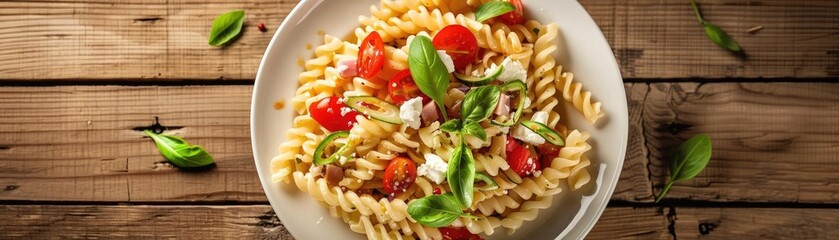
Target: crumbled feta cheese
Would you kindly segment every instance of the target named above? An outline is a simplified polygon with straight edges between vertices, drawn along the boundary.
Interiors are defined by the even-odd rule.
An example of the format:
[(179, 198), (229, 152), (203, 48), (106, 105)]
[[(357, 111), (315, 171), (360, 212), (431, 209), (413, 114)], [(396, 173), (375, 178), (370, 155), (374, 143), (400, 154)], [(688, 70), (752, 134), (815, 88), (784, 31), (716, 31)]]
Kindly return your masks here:
[[(505, 82), (513, 80), (519, 80), (523, 82), (527, 79), (527, 71), (522, 64), (518, 61), (513, 60), (508, 56), (501, 64), (504, 68), (504, 70), (497, 79), (501, 81)], [(495, 71), (496, 67), (492, 67), (486, 70), (486, 74), (488, 74), (492, 71)]]
[(434, 182), (440, 184), (444, 181), (446, 177), (446, 173), (448, 169), (448, 164), (442, 160), (439, 156), (431, 153), (427, 153), (424, 155), (426, 162), (420, 166), (417, 170), (417, 174), (421, 176), (425, 176)]
[(416, 97), (417, 98), (410, 99), (403, 103), (400, 107), (400, 111), (399, 116), (402, 121), (406, 124), (412, 128), (417, 129), (421, 126), (421, 119), (420, 119), (422, 108), (422, 98)]
[[(545, 139), (531, 130), (523, 126), (516, 127), (511, 136), (515, 138), (532, 144), (537, 145), (545, 143)], [(539, 111), (534, 113), (530, 120), (545, 124), (547, 123), (548, 113), (544, 111)]]
[(352, 111), (352, 109), (348, 107), (341, 107), (341, 116), (347, 116), (345, 115)]
[(451, 73), (455, 71), (455, 68), (453, 60), (446, 52), (445, 50), (437, 50), (437, 52), (440, 58), (446, 67), (449, 73)]

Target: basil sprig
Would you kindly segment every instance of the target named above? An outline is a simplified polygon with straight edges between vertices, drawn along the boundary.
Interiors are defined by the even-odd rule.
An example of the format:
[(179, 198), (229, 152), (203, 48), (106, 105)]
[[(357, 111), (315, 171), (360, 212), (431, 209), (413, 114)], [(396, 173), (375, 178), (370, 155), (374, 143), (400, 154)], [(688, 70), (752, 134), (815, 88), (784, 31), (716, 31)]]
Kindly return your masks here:
[(429, 38), (424, 36), (419, 35), (414, 38), (409, 47), (408, 59), (408, 63), (412, 78), (420, 90), (435, 101), (442, 114), (444, 119), (448, 121), (447, 112), (444, 103), (446, 91), (450, 82), (450, 77), (448, 71)]
[(220, 46), (225, 44), (236, 37), (241, 31), (244, 20), (244, 10), (235, 10), (220, 15), (214, 19), (208, 41), (209, 45), (216, 46)]
[(474, 88), (468, 91), (464, 98), (461, 107), (461, 119), (465, 122), (480, 122), (486, 120), (492, 113), (495, 109), (499, 99), (500, 89), (498, 86), (490, 85), (488, 86), (483, 86)]
[(205, 150), (201, 146), (195, 145), (191, 145), (181, 138), (177, 136), (159, 134), (149, 130), (143, 132), (154, 140), (158, 149), (162, 155), (176, 166), (184, 168), (188, 168), (203, 167), (214, 163), (213, 157)]
[(670, 172), (671, 176), (668, 182), (656, 201), (657, 204), (669, 190), (674, 183), (678, 181), (688, 180), (699, 174), (706, 166), (710, 159), (712, 151), (711, 140), (707, 134), (701, 134), (692, 137), (680, 145), (670, 165)]
[(473, 190), (476, 172), (474, 162), (474, 158), (470, 148), (466, 144), (465, 142), (461, 142), (459, 146), (454, 151), (448, 163), (447, 176), (449, 186), (457, 202), (460, 206), (467, 207), (471, 206), (473, 198)]
[(515, 6), (509, 2), (503, 1), (497, 0), (499, 1), (492, 1), (485, 3), (478, 8), (475, 14), (476, 21), (481, 22), (486, 20), (515, 10)]
[(475, 218), (472, 216), (463, 212), (461, 207), (457, 203), (452, 194), (447, 193), (442, 195), (431, 195), (415, 200), (408, 204), (407, 211), (411, 217), (419, 223), (426, 226), (433, 227), (444, 227), (449, 225), (459, 217), (466, 217)]
[(690, 2), (696, 15), (697, 19), (704, 27), (705, 32), (709, 39), (716, 44), (721, 47), (729, 50), (733, 52), (738, 52), (742, 50), (738, 43), (731, 38), (726, 32), (719, 27), (705, 20), (701, 14), (699, 9), (694, 0), (691, 0)]

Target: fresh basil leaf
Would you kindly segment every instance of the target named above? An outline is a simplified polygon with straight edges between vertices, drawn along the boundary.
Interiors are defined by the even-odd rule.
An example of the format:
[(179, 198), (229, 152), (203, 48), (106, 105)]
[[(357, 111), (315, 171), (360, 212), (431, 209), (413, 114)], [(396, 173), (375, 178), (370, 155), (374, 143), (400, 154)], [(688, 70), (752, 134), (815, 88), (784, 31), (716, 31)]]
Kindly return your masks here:
[(491, 1), (486, 3), (485, 3), (478, 8), (475, 14), (476, 21), (481, 22), (486, 20), (515, 10), (515, 6), (509, 2), (503, 1)]
[(473, 191), (475, 175), (475, 171), (474, 158), (470, 149), (465, 143), (461, 143), (454, 151), (448, 163), (447, 177), (450, 188), (460, 206), (465, 207), (471, 206), (473, 197)]
[(731, 38), (727, 33), (717, 26), (708, 22), (704, 22), (704, 27), (706, 34), (710, 40), (719, 46), (734, 52), (740, 52), (741, 48), (738, 43)]
[(703, 25), (706, 34), (709, 39), (714, 43), (721, 47), (729, 50), (733, 52), (738, 52), (742, 50), (738, 43), (731, 38), (726, 32), (717, 26), (705, 20), (700, 11), (694, 0), (691, 0), (690, 2), (698, 21)]
[(675, 182), (691, 179), (700, 173), (705, 168), (711, 157), (712, 151), (712, 146), (710, 138), (707, 134), (700, 134), (690, 138), (679, 146), (670, 165), (670, 172), (671, 176), (669, 181), (656, 201), (659, 202)]
[(484, 129), (479, 123), (470, 121), (466, 121), (468, 122), (464, 125), (462, 130), (464, 134), (467, 134), (475, 136), (484, 141), (488, 140), (487, 139), (487, 135)]
[(495, 109), (499, 99), (500, 89), (498, 86), (491, 85), (487, 86), (472, 88), (465, 96), (461, 106), (461, 118), (465, 122), (480, 122), (486, 120), (492, 113)]
[(431, 195), (415, 200), (408, 204), (407, 211), (411, 217), (419, 223), (426, 226), (433, 227), (444, 227), (449, 225), (459, 217), (462, 216), (471, 216), (464, 213), (451, 193), (447, 193), (442, 195)]
[(208, 41), (209, 45), (218, 46), (225, 44), (236, 37), (241, 31), (244, 20), (244, 10), (235, 10), (220, 15), (216, 17), (213, 23)]
[(440, 129), (446, 132), (456, 132), (460, 130), (461, 128), (461, 120), (459, 119), (451, 119), (443, 123), (440, 127)]
[(175, 136), (155, 133), (149, 130), (143, 132), (155, 141), (157, 147), (162, 155), (176, 166), (186, 168), (203, 167), (214, 163), (213, 157), (205, 150), (201, 146), (195, 145), (190, 145), (182, 138)]
[(424, 36), (419, 35), (414, 38), (409, 47), (408, 59), (408, 63), (412, 78), (420, 90), (435, 101), (445, 120), (448, 120), (447, 113), (444, 103), (445, 94), (450, 82), (450, 76), (443, 62), (440, 58), (430, 39)]

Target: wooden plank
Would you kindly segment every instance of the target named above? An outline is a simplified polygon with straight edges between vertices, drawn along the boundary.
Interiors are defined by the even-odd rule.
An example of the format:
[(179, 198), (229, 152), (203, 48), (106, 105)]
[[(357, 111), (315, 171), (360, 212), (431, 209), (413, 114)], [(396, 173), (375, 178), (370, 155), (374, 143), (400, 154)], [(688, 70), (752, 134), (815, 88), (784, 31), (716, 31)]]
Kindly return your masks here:
[(108, 206), (86, 205), (77, 206), (43, 205), (0, 205), (0, 238), (7, 239), (211, 239), (293, 239), (290, 233), (286, 230), (268, 205), (240, 206)]
[[(254, 168), (248, 129), (251, 86), (151, 87), (121, 87), (107, 86), (85, 87), (0, 87), (0, 190), (0, 200), (113, 201), (266, 201)], [(189, 142), (203, 146), (215, 157), (217, 167), (206, 171), (187, 172), (176, 169), (161, 156), (151, 140), (134, 128), (152, 125), (156, 116), (164, 126), (181, 128), (168, 132), (185, 137)]]
[(705, 171), (693, 180), (677, 183), (668, 194), (667, 198), (719, 201), (839, 203), (839, 189), (836, 184), (839, 180), (839, 131), (839, 85), (826, 83), (662, 83), (651, 85), (645, 104), (643, 126), (649, 152), (651, 178), (658, 193), (669, 176), (667, 165), (671, 150), (679, 143), (697, 133), (709, 133), (713, 143), (713, 156)]
[[(613, 0), (609, 1), (595, 0), (581, 0), (583, 4), (604, 31), (612, 46), (625, 78), (675, 78), (698, 77), (707, 78), (750, 77), (776, 78), (797, 77), (839, 77), (839, 23), (839, 1), (821, 0), (786, 1), (781, 0), (742, 1), (708, 0), (699, 1), (705, 19), (719, 26), (732, 36), (743, 48), (744, 55), (738, 56), (718, 47), (708, 40), (688, 1), (646, 0), (635, 1)], [(762, 30), (748, 34), (747, 29), (762, 25)]]
[(667, 228), (668, 224), (668, 220), (666, 216), (660, 209), (648, 207), (641, 208), (619, 207), (607, 207), (590, 233), (586, 237), (586, 239), (672, 239), (672, 238)]
[[(56, 1), (0, 1), (0, 56), (0, 79), (26, 81), (73, 79), (94, 80), (133, 79), (253, 79), (261, 56), (272, 34), (256, 31), (255, 25), (263, 21), (270, 29), (275, 29), (297, 1), (270, 1), (264, 0), (226, 1), (180, 0), (176, 1), (136, 0), (113, 2), (60, 0)], [(657, 0), (630, 1), (612, 0), (582, 0), (583, 4), (598, 23), (614, 49), (624, 77), (630, 79), (687, 78), (697, 76), (716, 78), (725, 77), (809, 77), (814, 78), (839, 76), (839, 12), (839, 2), (830, 0), (785, 1), (781, 0), (764, 0), (739, 3), (722, 0), (701, 1), (707, 19), (724, 28), (743, 46), (747, 57), (739, 58), (717, 47), (707, 39), (686, 2)], [(207, 45), (206, 41), (212, 19), (222, 12), (239, 8), (247, 11), (245, 32), (239, 40), (226, 48), (218, 49)], [(755, 26), (764, 26), (763, 30), (753, 34), (744, 31)]]
[(839, 209), (800, 209), (778, 208), (676, 208), (675, 228), (677, 239), (762, 239), (839, 239), (839, 223), (836, 218), (839, 214)]
[[(0, 1), (0, 56), (0, 79), (32, 80), (37, 79), (89, 79), (108, 80), (124, 78), (137, 79), (253, 79), (260, 60), (273, 31), (263, 33), (256, 29), (257, 23), (265, 23), (268, 28), (275, 30), (297, 2), (292, 0), (274, 1), (254, 0), (230, 1), (178, 0), (80, 1), (61, 0), (57, 1)], [(208, 46), (207, 41), (213, 19), (220, 14), (235, 9), (244, 9), (246, 13), (245, 27), (241, 36), (237, 41), (224, 48)]]
[(653, 198), (652, 185), (650, 181), (650, 174), (647, 167), (649, 164), (648, 154), (642, 121), (643, 122), (644, 106), (649, 89), (649, 85), (642, 83), (626, 83), (625, 87), (629, 112), (629, 132), (628, 143), (624, 163), (620, 177), (611, 199), (617, 200), (630, 201), (646, 201)]
[[(293, 239), (273, 212), (269, 205), (225, 206), (113, 206), (79, 205), (60, 206), (54, 205), (1, 205), (0, 210), (0, 238), (6, 239), (13, 238), (40, 239), (51, 238), (92, 238), (123, 239), (127, 238), (224, 239)], [(666, 218), (652, 208), (634, 208), (621, 207), (607, 209), (590, 234), (586, 239), (669, 239), (666, 228)]]

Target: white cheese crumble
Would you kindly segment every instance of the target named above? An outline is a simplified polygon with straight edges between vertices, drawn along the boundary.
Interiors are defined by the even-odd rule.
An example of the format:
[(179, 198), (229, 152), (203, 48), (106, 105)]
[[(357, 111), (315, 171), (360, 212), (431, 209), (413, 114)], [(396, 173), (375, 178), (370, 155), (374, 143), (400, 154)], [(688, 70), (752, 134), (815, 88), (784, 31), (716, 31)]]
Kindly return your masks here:
[(399, 116), (402, 121), (406, 124), (412, 128), (417, 129), (421, 126), (421, 119), (420, 119), (422, 108), (422, 98), (416, 97), (417, 98), (410, 99), (403, 103), (400, 107), (400, 111)]
[(347, 116), (345, 115), (352, 111), (352, 109), (348, 107), (341, 107), (341, 116)]
[(425, 176), (437, 184), (441, 184), (445, 180), (448, 167), (448, 164), (442, 160), (439, 156), (431, 153), (427, 153), (424, 155), (426, 162), (417, 168), (417, 174), (421, 176)]
[[(508, 57), (500, 64), (504, 67), (504, 71), (496, 78), (500, 81), (506, 82), (513, 80), (519, 80), (525, 82), (527, 75), (527, 71), (524, 67), (519, 61), (515, 61)], [(499, 66), (493, 64), (488, 68), (486, 69), (484, 75), (489, 74), (495, 71)]]
[(446, 67), (448, 72), (451, 73), (455, 71), (455, 68), (453, 60), (446, 52), (445, 50), (437, 50), (437, 52), (440, 58)]
[[(545, 139), (531, 130), (523, 126), (517, 126), (511, 135), (511, 136), (515, 138), (532, 144), (537, 145), (545, 143)], [(544, 111), (539, 111), (534, 113), (530, 120), (545, 124), (547, 123), (548, 113)]]

